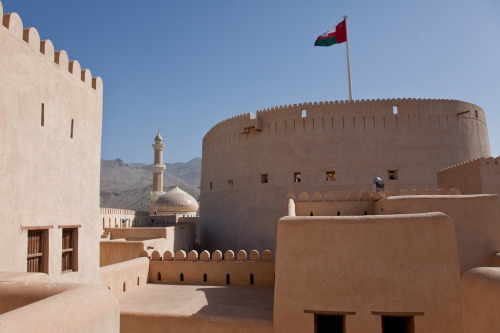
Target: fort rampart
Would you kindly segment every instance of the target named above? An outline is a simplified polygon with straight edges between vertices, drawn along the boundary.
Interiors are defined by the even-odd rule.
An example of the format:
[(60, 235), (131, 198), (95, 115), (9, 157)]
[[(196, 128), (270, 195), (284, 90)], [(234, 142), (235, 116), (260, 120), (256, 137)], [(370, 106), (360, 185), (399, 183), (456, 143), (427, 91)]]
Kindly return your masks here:
[(276, 221), (287, 213), (286, 196), (289, 192), (326, 193), (371, 191), (372, 179), (378, 176), (384, 180), (386, 189), (395, 193), (404, 188), (437, 189), (436, 171), (464, 161), (490, 155), (485, 114), (481, 108), (471, 103), (454, 100), (386, 99), (387, 100), (321, 102), (290, 105), (257, 111), (256, 115), (244, 114), (223, 121), (214, 126), (203, 138), (200, 220), (201, 246), (212, 250), (216, 248), (275, 249)]
[[(98, 266), (96, 259), (99, 253), (99, 227), (95, 222), (98, 218), (103, 85), (101, 78), (92, 76), (90, 70), (82, 69), (78, 60), (71, 60), (64, 50), (57, 51), (50, 40), (41, 40), (36, 28), (24, 28), (21, 18), (15, 13), (3, 13), (3, 7), (0, 2), (0, 42), (1, 48), (0, 69), (0, 163), (2, 171), (0, 182), (0, 192), (5, 193), (5, 200), (0, 201), (0, 218), (4, 234), (9, 235), (0, 245), (0, 252), (12, 254), (0, 257), (0, 270), (27, 271), (29, 264), (39, 260), (41, 271), (47, 273), (53, 281), (78, 282), (98, 282)], [(74, 241), (70, 266), (63, 265), (62, 236), (71, 232)], [(44, 247), (34, 259), (28, 258), (28, 237), (35, 237), (43, 242)]]
[(223, 256), (221, 251), (217, 250), (213, 252), (211, 257), (209, 252), (205, 250), (198, 255), (198, 251), (192, 250), (186, 256), (186, 251), (176, 251), (175, 255), (170, 251), (166, 251), (161, 257), (159, 252), (155, 251), (152, 253), (149, 271), (149, 281), (153, 283), (215, 285), (274, 285), (274, 268), (275, 264), (271, 252), (267, 250), (263, 252), (261, 257), (257, 250), (252, 250), (249, 255), (243, 250), (238, 251), (236, 255), (232, 250), (227, 250)]

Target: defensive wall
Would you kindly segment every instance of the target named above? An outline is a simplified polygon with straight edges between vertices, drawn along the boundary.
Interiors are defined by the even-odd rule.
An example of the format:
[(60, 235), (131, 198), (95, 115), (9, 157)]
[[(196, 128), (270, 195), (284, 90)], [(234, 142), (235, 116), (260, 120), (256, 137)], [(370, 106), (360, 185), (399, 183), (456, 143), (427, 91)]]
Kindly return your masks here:
[(252, 114), (244, 114), (223, 121), (214, 126), (203, 138), (200, 210), (200, 231), (202, 247), (212, 250), (216, 248), (275, 249), (276, 221), (286, 214), (286, 194), (290, 192), (332, 192), (370, 191), (373, 177), (382, 177), (388, 190), (395, 191), (405, 188), (437, 189), (436, 171), (448, 166), (476, 158), (490, 156), (485, 114), (481, 108), (473, 104), (454, 100), (389, 99), (385, 100), (327, 102), (298, 104), (257, 111), (256, 117)]
[[(82, 69), (78, 61), (70, 59), (64, 50), (56, 50), (50, 40), (41, 40), (36, 28), (24, 28), (21, 18), (15, 13), (3, 13), (3, 7), (0, 2), (0, 43), (1, 47), (0, 68), (0, 167), (2, 174), (0, 181), (0, 192), (4, 194), (0, 204), (0, 217), (4, 237), (0, 243), (0, 253), (10, 253), (0, 257), (0, 270), (27, 272), (28, 262), (36, 262), (44, 273), (48, 273), (53, 281), (84, 282), (98, 282), (98, 275), (99, 227), (95, 222), (98, 218), (103, 84), (101, 78), (92, 76), (90, 70)], [(67, 249), (73, 258), (64, 266), (63, 237), (68, 231), (72, 234), (71, 249)], [(28, 253), (28, 234), (38, 239), (43, 245), (37, 253)]]
[(336, 315), (344, 317), (345, 332), (381, 332), (382, 318), (386, 316), (399, 316), (408, 318), (413, 328), (407, 332), (462, 332), (462, 310), (460, 296), (460, 276), (453, 222), (445, 214), (439, 213), (378, 216), (304, 217), (283, 217), (278, 223), (278, 234), (276, 258), (276, 276), (274, 300), (274, 332), (314, 332), (316, 317), (320, 315)]
[(189, 251), (195, 248), (195, 233), (193, 225), (186, 225), (182, 226), (157, 228), (105, 228), (105, 232), (109, 234), (110, 240), (101, 240), (100, 245), (100, 267), (112, 264), (118, 263), (140, 257), (142, 251), (146, 251), (150, 254), (154, 251), (159, 251), (162, 253), (167, 250), (174, 251), (184, 250)]
[(437, 178), (438, 186), (443, 187), (454, 187), (459, 189), (464, 194), (500, 194), (500, 157), (495, 158), (491, 157), (482, 157), (473, 160), (448, 167), (437, 172)]
[[(211, 254), (206, 250), (202, 251), (198, 256), (198, 251), (192, 250), (186, 255), (185, 251), (180, 250), (174, 254), (170, 251), (166, 251), (162, 257), (158, 251), (154, 251), (151, 256), (151, 260), (149, 268), (149, 282), (154, 283), (181, 284), (214, 285), (274, 285), (274, 268), (275, 264), (273, 259), (272, 254), (269, 250), (264, 251), (261, 256), (257, 250), (252, 250), (249, 255), (243, 250), (238, 251), (236, 256), (232, 250), (227, 250), (223, 256), (221, 251), (217, 250)], [(144, 257), (148, 254), (143, 253)]]
[(104, 231), (104, 228), (126, 228), (144, 226), (149, 226), (150, 216), (148, 211), (139, 211), (123, 209), (111, 208), (107, 208), (101, 207), (100, 210), (99, 218), (102, 223), (102, 231)]

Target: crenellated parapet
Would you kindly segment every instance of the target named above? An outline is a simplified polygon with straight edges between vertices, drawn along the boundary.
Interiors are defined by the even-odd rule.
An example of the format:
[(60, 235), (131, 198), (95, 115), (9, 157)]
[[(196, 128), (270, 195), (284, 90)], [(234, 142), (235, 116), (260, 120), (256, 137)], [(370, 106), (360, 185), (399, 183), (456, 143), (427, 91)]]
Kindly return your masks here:
[[(481, 121), (485, 126), (486, 122), (483, 109), (474, 104), (457, 100), (444, 99), (394, 98), (392, 99), (375, 99), (367, 100), (311, 102), (278, 106), (257, 111), (256, 116), (251, 113), (243, 114), (220, 121), (209, 130), (204, 138), (204, 144), (224, 133), (233, 132), (232, 141), (236, 139), (237, 134), (249, 134), (248, 129), (255, 128), (259, 131), (268, 131), (273, 134), (312, 132), (321, 132), (330, 127), (336, 130), (346, 131), (387, 129), (430, 128), (445, 130), (468, 126), (466, 119)], [(224, 135), (223, 141), (231, 140), (230, 136)], [(329, 121), (333, 124), (325, 123)]]
[(467, 194), (500, 194), (500, 157), (495, 158), (491, 157), (482, 157), (461, 163), (442, 169), (437, 172), (438, 186), (453, 186), (459, 188), (462, 193)]
[[(262, 255), (256, 250), (252, 250), (249, 254), (244, 250), (240, 250), (235, 254), (233, 250), (228, 250), (223, 253), (219, 250), (211, 252), (205, 250), (199, 253), (195, 250), (191, 250), (186, 254), (182, 249), (174, 253), (170, 251), (165, 251), (162, 255), (157, 251), (153, 251), (150, 257), (150, 283), (190, 284), (225, 285), (274, 285), (274, 270), (275, 264), (272, 253), (268, 250), (263, 251)], [(148, 256), (144, 250), (143, 256)]]
[(103, 88), (103, 83), (101, 77), (92, 77), (91, 73), (89, 69), (82, 69), (78, 61), (74, 59), (70, 61), (66, 51), (63, 50), (55, 51), (53, 44), (50, 40), (41, 40), (38, 31), (34, 27), (24, 28), (21, 17), (16, 13), (3, 13), (3, 7), (0, 1), (0, 15), (2, 18), (2, 27), (8, 30), (11, 37), (25, 43), (34, 52), (38, 52), (46, 57), (47, 61), (54, 63), (63, 71), (67, 72), (77, 80), (81, 81), (85, 85), (102, 94)]

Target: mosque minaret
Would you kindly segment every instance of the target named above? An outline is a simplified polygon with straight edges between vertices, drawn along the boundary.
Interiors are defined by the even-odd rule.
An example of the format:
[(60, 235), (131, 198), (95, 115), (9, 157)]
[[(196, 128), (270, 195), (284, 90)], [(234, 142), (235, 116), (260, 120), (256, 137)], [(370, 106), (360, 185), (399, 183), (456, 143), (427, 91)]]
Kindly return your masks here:
[(163, 163), (163, 151), (165, 147), (163, 143), (163, 139), (158, 128), (158, 133), (155, 138), (155, 142), (152, 146), (154, 150), (154, 164), (150, 167), (153, 174), (153, 189), (150, 195), (151, 202), (150, 211), (152, 214), (154, 210), (154, 204), (159, 197), (165, 194), (163, 190), (163, 174), (167, 167)]

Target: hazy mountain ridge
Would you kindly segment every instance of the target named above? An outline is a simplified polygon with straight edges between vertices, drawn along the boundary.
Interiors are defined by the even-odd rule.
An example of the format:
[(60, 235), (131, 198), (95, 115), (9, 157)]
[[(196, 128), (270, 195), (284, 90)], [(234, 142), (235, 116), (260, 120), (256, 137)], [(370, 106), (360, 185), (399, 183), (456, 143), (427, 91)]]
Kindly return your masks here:
[[(149, 210), (149, 195), (152, 190), (152, 173), (150, 169), (151, 164), (139, 163), (125, 163), (121, 158), (113, 160), (101, 160), (100, 197), (100, 207), (117, 208), (137, 210)], [(166, 169), (164, 176), (164, 190), (167, 191), (173, 187), (178, 182), (180, 188), (192, 195), (195, 199), (199, 200), (199, 187), (201, 176), (201, 158), (195, 158), (187, 162), (165, 163)]]

